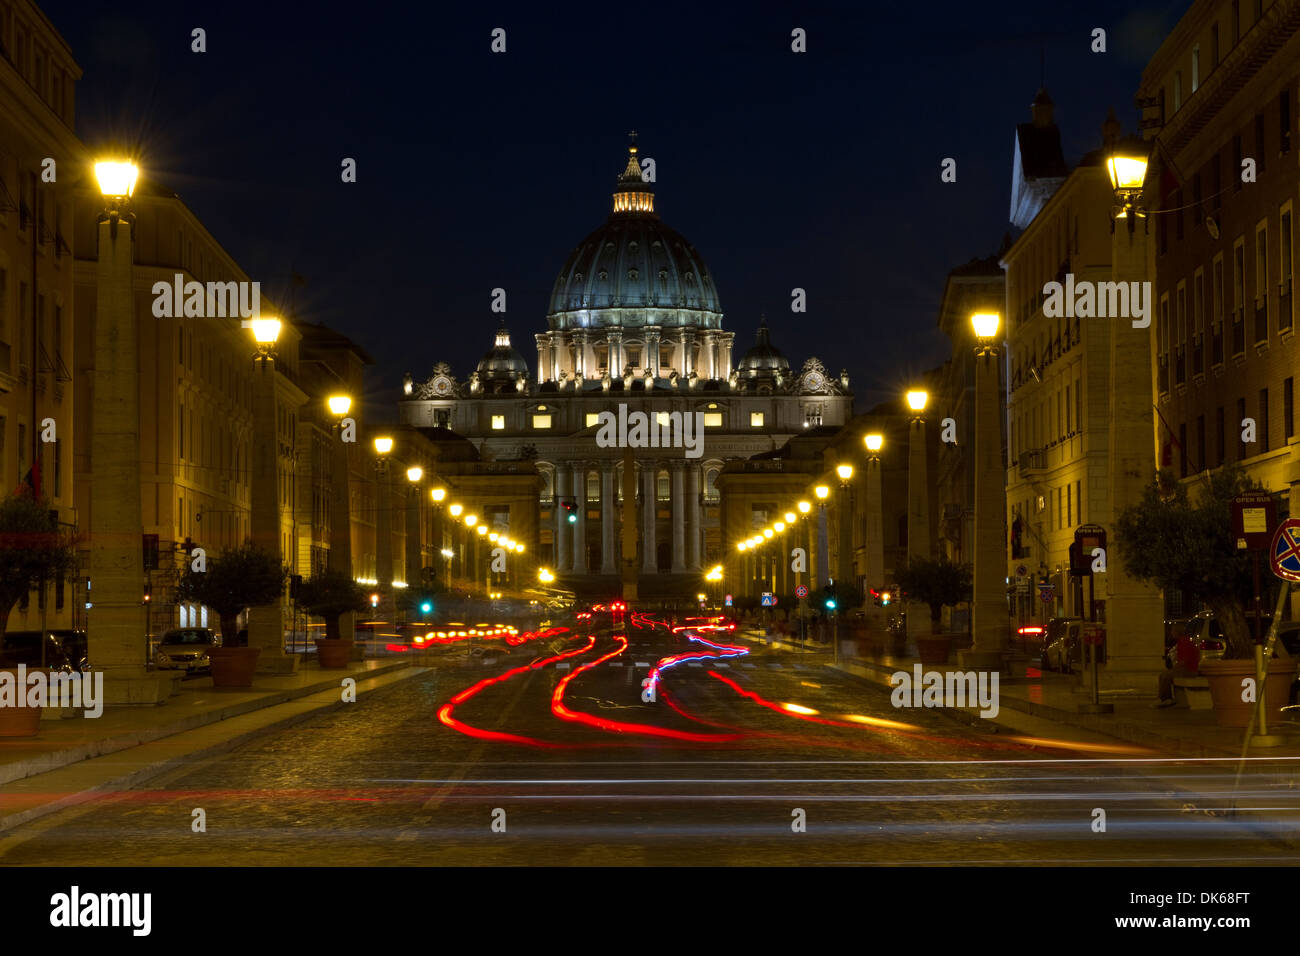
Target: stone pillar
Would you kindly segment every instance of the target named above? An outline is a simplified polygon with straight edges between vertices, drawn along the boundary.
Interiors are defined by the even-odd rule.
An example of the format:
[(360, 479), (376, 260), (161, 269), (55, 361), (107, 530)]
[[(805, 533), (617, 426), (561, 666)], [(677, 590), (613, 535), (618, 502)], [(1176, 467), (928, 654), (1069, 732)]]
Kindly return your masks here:
[[(917, 558), (930, 559), (932, 548), (929, 502), (925, 422), (917, 415), (910, 424), (909, 444), (908, 499), (908, 538), (907, 553), (909, 561)], [(925, 605), (910, 601), (907, 607), (907, 636), (926, 635), (930, 632), (929, 609)]]
[[(341, 430), (336, 426), (332, 435), (333, 444), (330, 483), (331, 500), (330, 517), (330, 545), (328, 557), (328, 566), (331, 570), (340, 571), (355, 578), (352, 556), (350, 505), (350, 468), (349, 445), (342, 440)], [(355, 639), (355, 612), (348, 612), (340, 617), (340, 638), (347, 640)]]
[(1006, 591), (1007, 543), (1005, 521), (1006, 503), (1001, 431), (999, 385), (999, 358), (995, 349), (975, 357), (975, 431), (974, 484), (975, 534), (973, 553), (972, 648), (958, 657), (962, 665), (972, 669), (992, 669), (1001, 666), (1001, 656), (1007, 645), (1009, 622)]
[(645, 356), (644, 365), (650, 369), (652, 378), (658, 377), (660, 373), (660, 330), (656, 327), (646, 327), (645, 332)]
[(421, 513), (423, 484), (419, 482), (412, 483), (408, 482), (405, 512), (405, 557), (404, 580), (410, 594), (422, 589), (422, 571), (424, 566)]
[[(277, 409), (274, 361), (268, 357), (256, 359), (252, 380), (253, 426), (251, 457), (250, 504), (250, 539), (279, 562), (283, 559), (281, 543), (278, 461)], [(296, 668), (298, 657), (284, 653), (284, 621), (281, 600), (273, 604), (250, 608), (248, 618), (248, 646), (261, 648), (256, 669), (263, 673), (292, 673)]]
[(672, 520), (672, 572), (678, 573), (686, 571), (685, 532), (685, 513), (684, 472), (680, 462), (670, 461), (671, 473)]
[(642, 558), (642, 574), (657, 574), (657, 553), (656, 530), (657, 502), (657, 462), (649, 461), (642, 464), (641, 478)]
[(607, 366), (610, 377), (616, 379), (622, 377), (623, 367), (623, 358), (622, 335), (620, 331), (612, 329), (606, 332), (607, 354)]
[[(1149, 328), (1134, 328), (1131, 319), (1111, 319), (1108, 481), (1110, 500), (1105, 526), (1108, 533), (1107, 552), (1105, 625), (1106, 629), (1106, 662), (1099, 672), (1100, 685), (1107, 688), (1136, 688), (1145, 693), (1152, 693), (1162, 666), (1163, 638), (1163, 603), (1158, 590), (1133, 578), (1127, 571), (1123, 549), (1115, 542), (1115, 518), (1127, 507), (1138, 503), (1154, 472), (1153, 449), (1156, 417), (1153, 410), (1152, 339), (1158, 323), (1152, 322)], [(1147, 229), (1150, 219), (1136, 220), (1137, 229), (1130, 231), (1135, 219), (1117, 220), (1112, 237), (1112, 282), (1140, 282), (1154, 279), (1155, 273)]]
[(601, 462), (601, 519), (602, 545), (601, 574), (612, 575), (619, 573), (619, 564), (617, 558), (617, 500), (615, 462)]
[(687, 532), (686, 539), (686, 564), (688, 570), (696, 571), (701, 569), (702, 550), (702, 519), (700, 501), (700, 470), (697, 464), (686, 462), (683, 467), (685, 474), (685, 495)]
[[(882, 481), (882, 463), (878, 457), (870, 457), (866, 465), (866, 511), (865, 546), (866, 566), (864, 570), (864, 582), (866, 589), (880, 590), (884, 584), (884, 547)], [(868, 611), (878, 618), (880, 614), (875, 614), (874, 602), (867, 601)]]
[(378, 581), (377, 589), (380, 596), (380, 603), (376, 610), (378, 619), (390, 621), (395, 619), (396, 610), (392, 583), (394, 576), (393, 537), (393, 496), (389, 470), (391, 462), (387, 459), (381, 459), (375, 463), (376, 541), (376, 577)]
[(836, 504), (838, 541), (835, 579), (838, 584), (853, 584), (852, 538), (853, 506), (852, 486), (849, 482), (841, 481), (838, 491)]
[(732, 369), (732, 352), (734, 333), (728, 332), (720, 333), (721, 343), (720, 368), (717, 378), (725, 380), (729, 379)]
[(816, 565), (817, 590), (824, 589), (830, 582), (829, 541), (827, 510), (824, 501), (819, 501), (817, 507), (817, 530), (815, 560)]
[(538, 353), (537, 374), (539, 385), (553, 378), (551, 371), (551, 352), (550, 335), (546, 333), (537, 333), (535, 337)]
[(572, 566), (572, 550), (573, 532), (567, 522), (566, 513), (562, 506), (564, 500), (571, 497), (572, 479), (572, 469), (568, 462), (556, 462), (554, 466), (556, 503), (554, 509), (555, 543), (555, 574), (568, 573)]
[(550, 334), (550, 362), (551, 376), (552, 380), (558, 380), (561, 374), (566, 373), (570, 367), (568, 334), (563, 331), (557, 331)]
[(145, 666), (148, 651), (143, 593), (142, 514), (140, 468), (138, 334), (133, 292), (132, 224), (123, 220), (114, 227), (108, 222), (99, 223), (96, 301), (91, 442), (92, 456), (90, 567), (92, 607), (88, 611), (88, 655), (95, 671), (104, 673), (104, 703), (157, 704), (170, 696), (174, 681), (171, 676), (149, 674)]
[(693, 331), (684, 327), (679, 334), (679, 346), (680, 358), (677, 364), (677, 368), (683, 381), (689, 377), (693, 367), (693, 357), (694, 335)]
[(574, 487), (573, 496), (576, 500), (577, 508), (577, 521), (573, 528), (573, 560), (572, 569), (575, 574), (586, 574), (588, 570), (588, 559), (586, 529), (587, 513), (587, 497), (586, 463), (574, 463), (572, 472)]

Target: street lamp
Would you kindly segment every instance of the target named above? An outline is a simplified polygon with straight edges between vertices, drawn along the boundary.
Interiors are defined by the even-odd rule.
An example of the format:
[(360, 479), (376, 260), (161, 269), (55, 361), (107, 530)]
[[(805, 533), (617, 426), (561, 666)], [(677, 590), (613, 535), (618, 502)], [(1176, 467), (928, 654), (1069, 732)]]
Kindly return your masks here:
[(864, 443), (869, 453), (869, 460), (877, 460), (880, 452), (883, 446), (883, 436), (878, 433), (871, 433), (864, 436)]
[[(924, 411), (928, 401), (928, 393), (921, 389), (911, 389), (906, 394), (906, 402), (912, 413), (909, 431), (909, 460), (908, 475), (907, 556), (909, 562), (930, 559), (932, 549), (927, 468), (927, 456)], [(920, 634), (924, 614), (908, 613), (907, 618), (907, 635), (914, 638)]]
[[(863, 439), (868, 453), (866, 471), (866, 525), (864, 531), (864, 588), (868, 590), (883, 587), (884, 557), (882, 495), (882, 472), (881, 453), (884, 441), (883, 435), (879, 433), (867, 433)], [(874, 604), (868, 603), (869, 613), (874, 614)]]
[(997, 334), (1000, 327), (1000, 314), (992, 311), (978, 311), (970, 316), (975, 339), (974, 456), (974, 537), (972, 611), (972, 648), (960, 659), (973, 669), (999, 667), (1007, 635), (1005, 520), (1004, 470), (1002, 462), (1001, 416)]
[(264, 359), (270, 357), (281, 330), (281, 322), (278, 318), (270, 317), (260, 317), (249, 321), (258, 350), (259, 357)]
[(852, 576), (852, 491), (850, 482), (854, 471), (852, 464), (842, 463), (835, 468), (840, 481), (840, 491), (838, 497), (838, 537), (839, 541), (836, 579), (842, 586), (847, 584)]
[(453, 503), (448, 507), (449, 514), (454, 518), (459, 519), (463, 511), (463, 506), (458, 503)]
[(409, 481), (413, 483), (419, 482), (423, 476), (423, 469), (418, 466), (412, 466), (407, 469), (406, 474)]
[(384, 436), (386, 437), (376, 437), (373, 441), (374, 448), (377, 454), (381, 459), (389, 454), (393, 446), (393, 438)]
[(543, 567), (538, 570), (538, 579), (540, 583), (547, 584), (552, 582), (556, 579), (554, 575), (548, 568)]
[(351, 398), (346, 395), (332, 395), (327, 400), (327, 405), (332, 415), (339, 419), (341, 419), (348, 414), (351, 404)]

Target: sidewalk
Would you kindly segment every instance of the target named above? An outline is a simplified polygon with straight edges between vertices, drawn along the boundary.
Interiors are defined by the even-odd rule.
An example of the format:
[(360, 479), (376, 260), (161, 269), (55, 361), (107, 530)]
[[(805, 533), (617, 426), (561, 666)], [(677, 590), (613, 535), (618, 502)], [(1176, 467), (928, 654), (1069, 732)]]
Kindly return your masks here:
[[(1155, 709), (1154, 686), (1143, 696), (1102, 691), (1101, 700), (1114, 706), (1113, 714), (1079, 714), (1078, 705), (1091, 700), (1083, 688), (1081, 675), (1060, 674), (1022, 665), (1024, 677), (1002, 675), (999, 681), (1000, 712), (995, 719), (973, 718), (977, 724), (994, 724), (1003, 731), (1092, 745), (1099, 739), (1115, 739), (1177, 757), (1241, 757), (1245, 730), (1218, 727), (1213, 711), (1174, 707)], [(888, 688), (892, 674), (901, 670), (911, 674), (919, 659), (883, 654), (879, 659), (842, 655), (839, 665), (833, 663), (831, 651), (826, 645), (769, 637), (756, 630), (736, 631), (737, 636), (796, 653)], [(1300, 724), (1290, 722), (1269, 731), (1295, 735), (1295, 742), (1281, 747), (1251, 748), (1250, 756), (1300, 757)], [(955, 651), (947, 665), (923, 665), (923, 673), (957, 670)], [(967, 716), (977, 715), (977, 708), (966, 708)]]
[(181, 691), (159, 706), (111, 706), (98, 718), (43, 716), (38, 736), (0, 739), (0, 831), (84, 800), (110, 785), (121, 786), (195, 756), (226, 750), (256, 736), (342, 705), (342, 680), (354, 678), (358, 700), (366, 692), (426, 672), (405, 659), (373, 659), (351, 663), (347, 668), (323, 670), (313, 662), (304, 663), (290, 675), (257, 675), (253, 689), (215, 690), (209, 677), (183, 682)]

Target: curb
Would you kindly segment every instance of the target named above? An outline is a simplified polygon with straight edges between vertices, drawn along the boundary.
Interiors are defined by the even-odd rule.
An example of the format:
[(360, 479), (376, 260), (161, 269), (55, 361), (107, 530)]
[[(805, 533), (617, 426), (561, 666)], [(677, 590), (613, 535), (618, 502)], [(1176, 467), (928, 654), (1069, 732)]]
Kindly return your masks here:
[(263, 696), (176, 718), (167, 723), (141, 730), (124, 732), (0, 765), (0, 785), (60, 769), (85, 760), (118, 752), (179, 733), (335, 688), (343, 677), (365, 680), (399, 669), (414, 666), (406, 661), (395, 662), (358, 673), (339, 670), (336, 675), (312, 684), (290, 689), (273, 691)]
[[(272, 734), (309, 719), (345, 706), (341, 696), (333, 693), (336, 688), (331, 686), (314, 691), (316, 695), (330, 693), (332, 698), (313, 707), (307, 707), (266, 724), (246, 730), (224, 740), (214, 742), (180, 754), (174, 754), (67, 794), (49, 802), (13, 812), (0, 818), (0, 833), (7, 833), (34, 820), (88, 802), (94, 795), (110, 790), (125, 788), (150, 779), (181, 765), (225, 753), (261, 736)], [(382, 677), (386, 678), (376, 686), (364, 688), (366, 695), (381, 691), (408, 679), (426, 673), (428, 669), (404, 664), (400, 667), (385, 668), (382, 672), (368, 674), (358, 685), (358, 692), (362, 691), (364, 685)], [(312, 695), (297, 694), (289, 700), (279, 701), (277, 705), (292, 702)], [(395, 673), (404, 667), (409, 673)]]

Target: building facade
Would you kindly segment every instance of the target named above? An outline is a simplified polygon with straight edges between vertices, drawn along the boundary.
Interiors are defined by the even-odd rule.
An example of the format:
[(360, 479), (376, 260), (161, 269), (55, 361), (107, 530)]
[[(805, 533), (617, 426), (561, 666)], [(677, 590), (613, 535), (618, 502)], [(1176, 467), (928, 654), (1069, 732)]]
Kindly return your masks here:
[[(734, 333), (722, 329), (723, 310), (714, 280), (698, 250), (658, 218), (652, 184), (644, 181), (635, 142), (614, 191), (609, 218), (574, 249), (559, 272), (551, 297), (546, 332), (536, 334), (538, 370), (534, 376), (505, 329), (497, 331), (494, 346), (465, 381), (440, 362), (426, 381), (406, 380), (399, 414), (404, 425), (449, 429), (473, 441), (484, 462), (533, 461), (541, 480), (538, 498), (539, 556), (563, 577), (595, 576), (593, 587), (606, 589), (623, 569), (619, 549), (623, 495), (637, 495), (637, 567), (641, 589), (692, 588), (699, 571), (719, 559), (723, 545), (715, 480), (725, 463), (775, 449), (805, 429), (843, 424), (852, 412), (847, 373), (832, 375), (814, 358), (796, 372), (760, 322), (755, 343), (738, 361), (733, 356)], [(633, 431), (612, 444), (601, 437), (602, 413), (629, 416), (639, 413), (677, 437), (658, 447), (642, 444)], [(702, 423), (698, 447), (688, 448), (681, 420)], [(635, 474), (625, 474), (625, 443), (635, 446)]]

